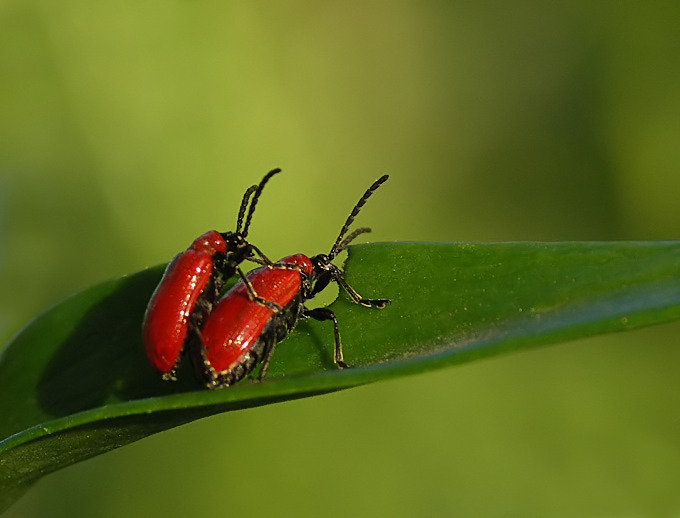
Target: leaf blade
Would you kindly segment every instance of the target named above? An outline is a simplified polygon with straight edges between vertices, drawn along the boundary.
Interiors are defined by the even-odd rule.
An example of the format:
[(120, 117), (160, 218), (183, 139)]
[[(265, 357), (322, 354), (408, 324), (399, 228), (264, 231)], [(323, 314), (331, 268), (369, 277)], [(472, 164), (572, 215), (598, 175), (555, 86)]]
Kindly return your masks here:
[(340, 322), (346, 360), (356, 368), (340, 372), (332, 364), (332, 331), (326, 323), (304, 321), (278, 348), (265, 384), (242, 383), (224, 391), (205, 391), (186, 369), (179, 383), (164, 383), (148, 368), (141, 345), (140, 328), (145, 305), (162, 272), (161, 266), (99, 285), (67, 300), (39, 316), (12, 340), (0, 358), (0, 431), (0, 501), (8, 504), (43, 474), (157, 432), (214, 413), (324, 393), (398, 376), (456, 364), (482, 357), (603, 332), (620, 331), (680, 318), (680, 243), (629, 243), (509, 243), (487, 244), (382, 243), (352, 247), (346, 267), (349, 282), (366, 297), (390, 297), (394, 303), (382, 312), (355, 306), (342, 296), (332, 306)]

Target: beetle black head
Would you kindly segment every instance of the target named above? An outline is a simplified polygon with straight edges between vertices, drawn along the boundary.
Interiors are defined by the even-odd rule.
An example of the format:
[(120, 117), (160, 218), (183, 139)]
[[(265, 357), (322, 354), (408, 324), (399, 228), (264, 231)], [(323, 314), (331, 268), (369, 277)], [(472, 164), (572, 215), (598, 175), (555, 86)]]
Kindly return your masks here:
[(329, 283), (333, 280), (337, 281), (338, 276), (342, 277), (342, 271), (335, 265), (331, 262), (329, 256), (325, 254), (320, 254), (310, 258), (313, 266), (312, 279), (309, 280), (314, 283), (308, 298), (312, 298), (313, 297), (327, 287)]

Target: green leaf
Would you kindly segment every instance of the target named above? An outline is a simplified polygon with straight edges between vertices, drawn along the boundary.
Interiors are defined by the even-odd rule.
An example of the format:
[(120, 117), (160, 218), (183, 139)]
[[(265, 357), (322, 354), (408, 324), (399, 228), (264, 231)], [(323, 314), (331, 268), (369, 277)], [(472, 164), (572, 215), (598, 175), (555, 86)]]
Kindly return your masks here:
[(472, 244), (383, 243), (351, 247), (346, 269), (348, 281), (365, 297), (389, 297), (394, 303), (383, 311), (358, 307), (343, 294), (332, 306), (340, 323), (346, 361), (355, 368), (338, 371), (332, 362), (332, 328), (327, 322), (304, 321), (278, 346), (266, 380), (259, 384), (245, 381), (229, 389), (210, 391), (203, 388), (186, 365), (176, 383), (163, 382), (147, 365), (140, 338), (141, 320), (148, 300), (164, 269), (158, 267), (93, 287), (49, 309), (26, 326), (2, 352), (0, 366), (0, 511), (8, 506), (42, 475), (158, 432), (211, 414), (314, 395), (511, 351), (599, 333), (624, 330), (680, 318), (680, 242), (617, 243), (532, 243)]

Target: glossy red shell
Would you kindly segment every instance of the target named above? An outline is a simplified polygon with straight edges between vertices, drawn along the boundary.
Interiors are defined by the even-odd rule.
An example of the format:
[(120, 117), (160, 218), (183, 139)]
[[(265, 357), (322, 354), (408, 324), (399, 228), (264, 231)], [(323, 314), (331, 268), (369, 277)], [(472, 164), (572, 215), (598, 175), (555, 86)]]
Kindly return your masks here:
[(159, 284), (152, 296), (146, 310), (143, 328), (143, 340), (147, 356), (152, 366), (162, 373), (169, 373), (176, 364), (187, 334), (189, 319), (197, 300), (209, 281), (212, 274), (212, 258), (215, 253), (226, 251), (226, 245), (219, 232), (211, 231), (196, 239), (188, 250), (178, 255), (169, 263)]
[[(241, 280), (216, 305), (202, 331), (205, 358), (216, 372), (221, 372), (232, 368), (240, 362), (242, 356), (255, 344), (265, 327), (270, 321), (274, 313), (271, 309), (255, 301), (250, 300), (245, 286)], [(299, 291), (301, 286), (301, 276), (299, 270), (281, 269), (263, 267), (249, 273), (248, 277), (257, 295), (282, 307), (290, 303)], [(308, 257), (300, 254), (284, 258), (279, 263), (295, 264), (302, 267), (304, 273), (311, 274), (313, 266)]]
[(201, 252), (206, 252), (211, 256), (218, 252), (227, 252), (227, 246), (225, 240), (219, 232), (213, 230), (207, 232), (195, 240), (192, 244), (189, 249)]

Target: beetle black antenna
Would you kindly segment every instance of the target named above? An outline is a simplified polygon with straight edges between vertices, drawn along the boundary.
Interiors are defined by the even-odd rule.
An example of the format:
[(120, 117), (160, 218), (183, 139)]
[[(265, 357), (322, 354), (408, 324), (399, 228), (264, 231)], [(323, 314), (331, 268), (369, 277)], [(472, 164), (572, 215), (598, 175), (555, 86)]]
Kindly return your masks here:
[[(373, 183), (371, 187), (367, 190), (355, 206), (342, 228), (329, 254), (328, 255), (330, 261), (344, 248), (341, 246), (344, 236), (355, 218), (368, 199), (379, 186), (389, 179), (389, 175), (384, 175)], [(352, 238), (356, 237), (356, 233)], [(349, 243), (345, 243), (346, 246)]]
[(247, 236), (248, 230), (256, 205), (264, 187), (271, 177), (281, 172), (281, 168), (276, 168), (266, 174), (259, 184), (252, 198), (250, 205), (246, 222), (242, 232), (242, 236), (245, 237)]
[(257, 185), (253, 185), (245, 191), (239, 211), (237, 221), (236, 229), (236, 233), (241, 233), (241, 228), (249, 200), (257, 188)]
[(352, 232), (340, 243), (336, 249), (336, 255), (342, 251), (357, 237), (362, 234), (371, 232), (371, 229), (367, 227), (360, 227)]

